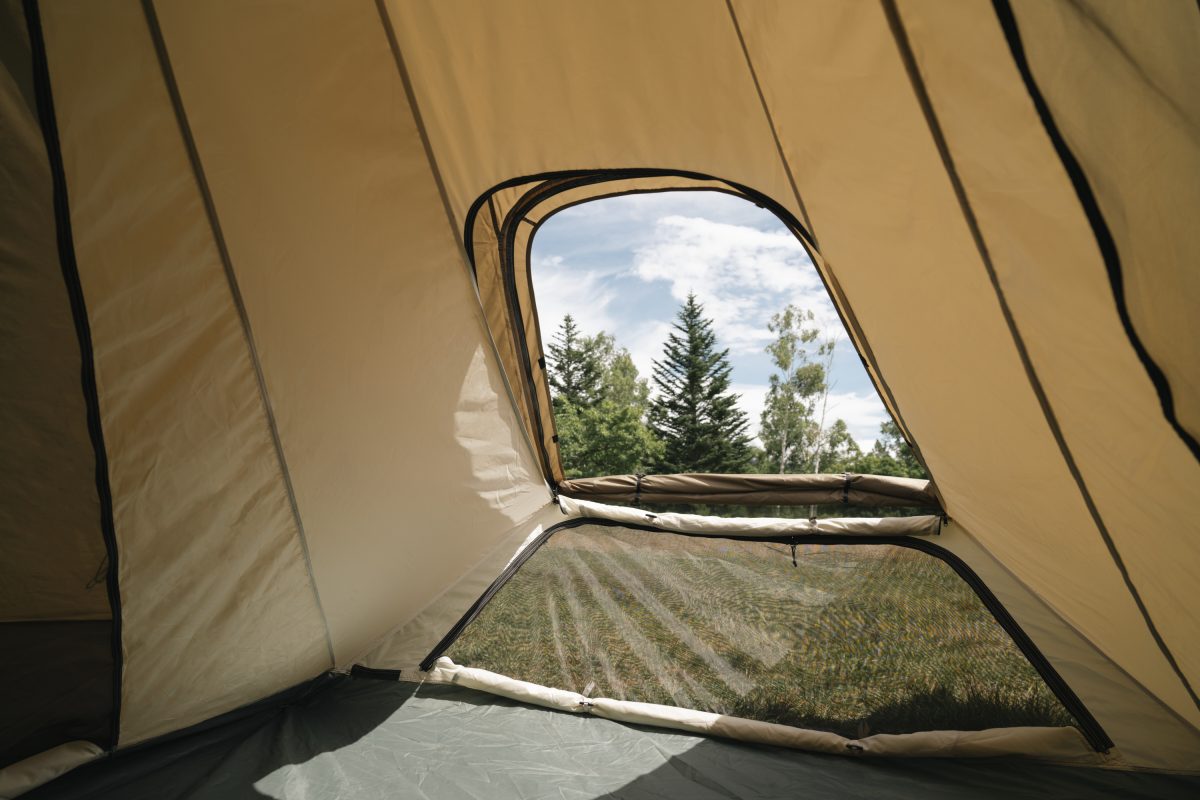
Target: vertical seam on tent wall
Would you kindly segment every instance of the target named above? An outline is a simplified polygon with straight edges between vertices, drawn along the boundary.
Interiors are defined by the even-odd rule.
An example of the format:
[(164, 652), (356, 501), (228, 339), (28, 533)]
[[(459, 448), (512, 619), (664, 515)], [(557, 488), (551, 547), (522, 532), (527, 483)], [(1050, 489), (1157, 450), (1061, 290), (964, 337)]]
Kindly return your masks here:
[(184, 106), (159, 22), (153, 0), (142, 0), (142, 7), (153, 42), (163, 79), (167, 89), (198, 188), (201, 194), (212, 235), (216, 244), (232, 300), (238, 315), (249, 357), (254, 370), (260, 399), (297, 532), (316, 605), (321, 616), (331, 666), (336, 666), (336, 658), (329, 624), (322, 604), (300, 511), (264, 375), (254, 339), (251, 326), (212, 195)]
[(970, 204), (920, 72), (908, 37), (894, 0), (881, 0), (884, 12), (919, 105), (925, 118), (958, 202), (998, 301), (1000, 309), (1031, 387), (1041, 407), (1043, 415), (1094, 523), (1108, 551), (1140, 613), (1147, 628), (1159, 649), (1195, 704), (1200, 708), (1200, 701), (1154, 623), (1105, 524), (1071, 452), (1036, 371), (1000, 284), (978, 221)]
[(80, 352), (81, 389), (85, 401), (87, 426), (95, 458), (95, 479), (100, 515), (100, 525), (108, 562), (106, 584), (111, 616), (111, 636), (113, 680), (108, 749), (115, 749), (119, 740), (123, 671), (122, 617), (115, 522), (106, 447), (104, 441), (93, 347), (87, 310), (74, 247), (67, 182), (58, 133), (46, 47), (37, 0), (24, 0), (24, 11), (30, 42), (37, 108), (51, 173), (58, 258), (68, 296)]
[(386, 0), (376, 0), (375, 4), (416, 126), (430, 170), (433, 176), (453, 239), (457, 245), (461, 261), (476, 301), (477, 318), (491, 353), (493, 362), (499, 374), (509, 400), (510, 407), (531, 457), (537, 463), (539, 450), (534, 445), (527, 427), (523, 422), (523, 415), (486, 317), (476, 278), (462, 232), (458, 229), (446, 186), (421, 113), (414, 88), (386, 4)]
[[(1171, 385), (1165, 374), (1143, 344), (1129, 313), (1126, 300), (1122, 265), (1117, 245), (1082, 166), (1065, 140), (1034, 77), (1024, 47), (1014, 12), (1008, 0), (993, 0), (993, 5), (1010, 51), (1028, 94), (1070, 181), (1087, 218), (1103, 261), (1122, 328), (1156, 391), (1164, 417), (1196, 459), (1200, 461), (1200, 442), (1182, 426), (1177, 417)], [(1101, 32), (1120, 49), (1107, 30)], [(1138, 68), (1127, 53), (1123, 53), (1128, 61)], [(1093, 25), (1098, 26), (1096, 20), (1089, 20)]]
[[(828, 276), (826, 289), (837, 308), (840, 300), (845, 309), (844, 316), (852, 320), (863, 350), (869, 350), (866, 340), (856, 319), (841, 294), (840, 285), (834, 276), (832, 268), (821, 253), (815, 232), (781, 141), (776, 124), (770, 110), (733, 5), (733, 0), (724, 0), (764, 114), (767, 120), (780, 160), (788, 179), (789, 184), (812, 240), (813, 249), (822, 257)], [(905, 439), (919, 462), (932, 479), (932, 474), (913, 436), (901, 418), (898, 405), (888, 389), (892, 414)], [(877, 366), (874, 371), (879, 377), (879, 383), (887, 387)], [(822, 273), (821, 267), (817, 267), (818, 274)], [(861, 351), (860, 359), (866, 360)], [(816, 267), (816, 259), (811, 259)], [(837, 288), (836, 295), (834, 289), (835, 284)]]
[(820, 250), (816, 233), (798, 188), (793, 171), (788, 160), (778, 133), (776, 124), (770, 110), (754, 66), (731, 0), (725, 0), (730, 18), (765, 117), (772, 135), (781, 164), (788, 179), (793, 195), (813, 241), (814, 249)]

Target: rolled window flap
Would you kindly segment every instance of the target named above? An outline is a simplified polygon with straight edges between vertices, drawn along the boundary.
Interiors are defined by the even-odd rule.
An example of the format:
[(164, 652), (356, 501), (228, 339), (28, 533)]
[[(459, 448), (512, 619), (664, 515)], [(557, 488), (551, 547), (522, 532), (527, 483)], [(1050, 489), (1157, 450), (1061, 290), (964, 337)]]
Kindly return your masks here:
[(655, 513), (631, 507), (613, 506), (559, 495), (559, 506), (568, 517), (587, 517), (634, 525), (652, 525), (656, 528), (671, 532), (751, 539), (797, 535), (930, 536), (940, 532), (944, 517), (936, 515), (872, 518), (778, 519), (768, 518), (724, 518), (678, 513)]
[(935, 731), (900, 734), (878, 734), (854, 740), (837, 734), (666, 705), (601, 698), (589, 698), (581, 694), (522, 681), (481, 669), (462, 666), (443, 656), (425, 676), (428, 681), (453, 684), (560, 711), (584, 713), (623, 723), (653, 726), (780, 747), (848, 756), (877, 757), (945, 757), (962, 758), (1012, 756), (1022, 756), (1063, 763), (1100, 764), (1115, 758), (1092, 751), (1084, 737), (1073, 727), (1011, 727), (969, 731)]
[(77, 767), (96, 759), (103, 754), (102, 748), (92, 742), (76, 740), (65, 743), (0, 769), (0, 800), (10, 800), (50, 781)]

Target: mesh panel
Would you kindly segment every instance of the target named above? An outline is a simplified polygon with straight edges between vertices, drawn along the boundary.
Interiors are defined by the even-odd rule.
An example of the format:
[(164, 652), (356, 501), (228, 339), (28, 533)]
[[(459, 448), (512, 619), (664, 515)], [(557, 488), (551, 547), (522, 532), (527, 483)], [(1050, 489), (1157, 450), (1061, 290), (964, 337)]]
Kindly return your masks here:
[(590, 525), (557, 532), (506, 584), (445, 654), (456, 662), (544, 685), (612, 698), (661, 703), (855, 736), (928, 730), (966, 730), (1023, 725), (1057, 726), (1074, 724), (1071, 717), (970, 587), (945, 562), (919, 551), (894, 545), (799, 545), (794, 566), (789, 545), (693, 537)]

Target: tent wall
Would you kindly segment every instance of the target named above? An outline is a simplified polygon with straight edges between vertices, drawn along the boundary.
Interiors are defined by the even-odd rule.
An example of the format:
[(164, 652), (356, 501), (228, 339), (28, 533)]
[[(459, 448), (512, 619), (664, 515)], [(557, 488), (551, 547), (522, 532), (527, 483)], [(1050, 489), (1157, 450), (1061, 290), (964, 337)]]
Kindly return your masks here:
[[(549, 495), (485, 323), (463, 254), (471, 204), (503, 181), (567, 170), (650, 168), (697, 173), (748, 186), (777, 202), (814, 234), (814, 261), (860, 328), (853, 331), (935, 479), (945, 509), (1030, 597), (1021, 623), (1096, 654), (1088, 705), (1105, 723), (1130, 753), (1176, 768), (1196, 768), (1200, 672), (1200, 525), (1192, 507), (1200, 476), (1195, 440), (1196, 235), (1197, 95), (1192, 90), (1200, 22), (1194, 5), (989, 3), (625, 0), (603, 3), (346, 0), (288, 11), (256, 2), (47, 2), (42, 10), (63, 170), (95, 372), (119, 566), (123, 663), (120, 744), (182, 728), (352, 660), (399, 626), (430, 632), (459, 599), (532, 530)], [(3, 328), (19, 344), (0, 381), (4, 432), (4, 537), (17, 554), (18, 600), (4, 594), (3, 625), (18, 618), (105, 621), (106, 601), (92, 586), (105, 554), (93, 450), (77, 376), (90, 362), (76, 342), (61, 282), (44, 154), (30, 113), (28, 57), (5, 26), (1, 91), (6, 204)], [(1083, 650), (1039, 642), (1067, 675)]]
[(211, 717), (303, 680), (332, 666), (325, 632), (271, 434), (248, 343), (143, 13), (136, 2), (101, 4), (49, 3), (42, 9), (81, 280), (88, 304), (120, 559), (123, 667), (120, 742), (127, 745)]
[(546, 503), (549, 496), (522, 435), (484, 330), (481, 312), (405, 95), (404, 86), (378, 11), (367, 3), (322, 6), (290, 18), (284, 32), (276, 9), (234, 2), (199, 5), (184, 2), (158, 4), (162, 29), (248, 313), (296, 494), (338, 664), (345, 664), (379, 636), (442, 592), (514, 526)]
[(6, 2), (0, 5), (0, 208), (0, 366), (0, 710), (0, 768), (66, 741), (80, 739), (111, 746), (114, 697), (114, 656), (107, 553), (97, 479), (97, 458), (89, 423), (97, 423), (84, 392), (89, 384), (78, 323), (83, 311), (70, 265), (61, 264), (53, 176), (40, 118), (45, 112), (44, 75), (38, 70), (20, 3)]
[[(675, 9), (668, 4), (606, 5), (604, 12), (533, 3), (471, 9), (452, 3), (389, 5), (430, 137), (458, 214), (500, 178), (596, 165), (663, 166), (713, 175), (761, 189), (804, 217), (787, 181), (794, 177), (828, 272), (834, 275), (869, 340), (900, 410), (952, 513), (1050, 605), (1177, 712), (1196, 723), (1200, 713), (1188, 687), (1196, 626), (1188, 597), (1200, 560), (1188, 506), (1200, 467), (1173, 454), (1183, 445), (1167, 420), (1116, 316), (1104, 267), (1045, 276), (1060, 260), (1096, 261), (1096, 244), (1087, 234), (1086, 216), (1029, 98), (991, 3), (962, 3), (954, 10), (954, 37), (934, 25), (932, 8), (918, 3), (732, 3), (770, 118), (764, 115), (728, 9), (717, 3)], [(953, 109), (967, 121), (997, 89), (1016, 106), (988, 146), (1006, 150), (1005, 186), (1035, 213), (1068, 226), (1050, 251), (1035, 249), (1023, 272), (1007, 260), (988, 262), (958, 194), (964, 180), (969, 204), (973, 178), (950, 174), (900, 47), (902, 37), (932, 87), (986, 71)], [(1040, 342), (1032, 351), (1035, 375), (1053, 368), (1035, 360), (1069, 334), (1087, 356), (1080, 369), (1120, 381), (1101, 406), (1051, 396), (1052, 422), (1034, 385), (1013, 327)], [(1042, 293), (1044, 279), (1110, 307), (1100, 319), (1074, 312), (1055, 295), (1060, 328), (1048, 330), (1032, 308), (1004, 307), (996, 291)], [(1130, 450), (1109, 449), (1108, 432), (1117, 427), (1137, 446), (1136, 484), (1118, 488), (1088, 465), (1100, 461), (1127, 472)], [(982, 228), (982, 241), (1028, 241), (1031, 223), (1011, 204)], [(949, 121), (950, 151), (970, 145)], [(1098, 448), (1096, 462), (1077, 462), (1070, 452)], [(771, 137), (772, 124), (781, 141), (782, 160)]]
[(249, 46), (279, 23), (273, 12), (254, 14), (240, 4), (145, 8), (129, 3), (55, 4), (46, 10), (47, 37), (84, 289), (89, 300), (116, 512), (125, 622), (121, 744), (129, 744), (186, 726), (303, 680), (353, 656), (468, 570), (463, 554), (485, 550), (547, 500), (492, 357), (459, 249), (455, 247), (378, 13), (368, 5), (299, 17), (270, 50)]

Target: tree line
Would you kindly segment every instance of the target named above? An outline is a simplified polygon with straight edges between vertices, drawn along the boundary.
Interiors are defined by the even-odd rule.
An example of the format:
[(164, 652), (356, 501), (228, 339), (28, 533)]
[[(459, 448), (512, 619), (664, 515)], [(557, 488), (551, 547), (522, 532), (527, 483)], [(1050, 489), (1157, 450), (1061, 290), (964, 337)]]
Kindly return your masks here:
[(884, 422), (874, 448), (863, 453), (843, 419), (827, 419), (835, 339), (822, 337), (811, 312), (790, 305), (772, 317), (768, 327), (774, 338), (766, 349), (774, 367), (760, 421), (759, 446), (750, 439), (748, 417), (731, 388), (729, 350), (720, 348), (712, 323), (692, 293), (678, 311), (660, 358), (654, 360), (650, 381), (640, 376), (628, 351), (604, 331), (589, 335), (580, 330), (571, 314), (563, 318), (549, 345), (547, 364), (561, 456), (566, 477), (588, 477), (614, 474), (727, 473), (830, 473), (851, 472), (912, 477), (928, 477), (893, 421)]

